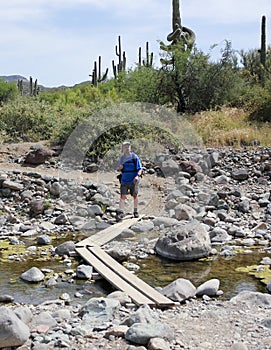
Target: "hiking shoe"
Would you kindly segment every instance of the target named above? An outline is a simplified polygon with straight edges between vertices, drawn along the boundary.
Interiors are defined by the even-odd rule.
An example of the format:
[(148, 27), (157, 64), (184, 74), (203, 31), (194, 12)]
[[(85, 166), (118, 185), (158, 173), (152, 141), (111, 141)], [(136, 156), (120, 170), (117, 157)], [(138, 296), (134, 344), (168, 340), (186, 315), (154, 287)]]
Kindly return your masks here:
[(139, 218), (139, 213), (138, 212), (134, 212), (134, 218)]

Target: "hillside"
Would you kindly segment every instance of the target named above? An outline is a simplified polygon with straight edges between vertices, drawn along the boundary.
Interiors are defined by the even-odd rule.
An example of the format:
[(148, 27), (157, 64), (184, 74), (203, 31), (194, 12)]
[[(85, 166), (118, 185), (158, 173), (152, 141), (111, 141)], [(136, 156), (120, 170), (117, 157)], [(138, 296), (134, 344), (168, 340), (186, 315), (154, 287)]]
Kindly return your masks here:
[(24, 82), (28, 83), (29, 81), (28, 79), (20, 75), (3, 75), (5, 76), (0, 76), (0, 80), (1, 79), (7, 82), (16, 82), (17, 84), (18, 80), (22, 80)]
[[(17, 83), (20, 79), (26, 87), (29, 84), (30, 80), (23, 76), (14, 74), (15, 75), (4, 75), (0, 76), (0, 79), (4, 80), (6, 82), (13, 82), (17, 84)], [(43, 90), (58, 89), (64, 89), (68, 88), (73, 86), (68, 86), (63, 85), (54, 87), (46, 87), (42, 85), (38, 84), (38, 86), (41, 88), (39, 89), (45, 91)], [(82, 85), (88, 83), (88, 81), (84, 81), (76, 84), (74, 86), (77, 86)]]

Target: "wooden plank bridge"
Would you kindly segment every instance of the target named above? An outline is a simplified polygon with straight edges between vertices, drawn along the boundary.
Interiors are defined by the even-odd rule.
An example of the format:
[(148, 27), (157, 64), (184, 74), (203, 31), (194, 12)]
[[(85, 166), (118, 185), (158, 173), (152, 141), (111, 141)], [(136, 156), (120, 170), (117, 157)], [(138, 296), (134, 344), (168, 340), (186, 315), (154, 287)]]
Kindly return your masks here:
[(123, 230), (130, 227), (142, 218), (138, 218), (128, 218), (105, 229), (81, 241), (76, 244), (76, 250), (99, 274), (110, 282), (117, 289), (127, 293), (136, 305), (140, 305), (147, 304), (151, 306), (161, 307), (171, 307), (177, 304), (163, 295), (139, 278), (133, 274), (115, 260), (101, 248), (103, 245), (111, 241), (120, 235)]

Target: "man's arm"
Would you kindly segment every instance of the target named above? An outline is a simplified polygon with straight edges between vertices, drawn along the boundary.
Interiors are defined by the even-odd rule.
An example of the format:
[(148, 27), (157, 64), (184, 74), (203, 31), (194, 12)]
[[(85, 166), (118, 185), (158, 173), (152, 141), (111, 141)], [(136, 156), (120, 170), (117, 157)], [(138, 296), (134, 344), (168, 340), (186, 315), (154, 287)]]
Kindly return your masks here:
[(123, 164), (121, 164), (117, 167), (117, 171), (121, 171), (123, 168)]
[(142, 174), (143, 170), (141, 162), (138, 156), (136, 156), (136, 166), (137, 174), (136, 178), (138, 179), (138, 176), (139, 178)]
[(123, 155), (122, 155), (119, 160), (117, 164), (116, 170), (118, 171), (122, 171), (123, 167), (123, 162), (124, 158)]

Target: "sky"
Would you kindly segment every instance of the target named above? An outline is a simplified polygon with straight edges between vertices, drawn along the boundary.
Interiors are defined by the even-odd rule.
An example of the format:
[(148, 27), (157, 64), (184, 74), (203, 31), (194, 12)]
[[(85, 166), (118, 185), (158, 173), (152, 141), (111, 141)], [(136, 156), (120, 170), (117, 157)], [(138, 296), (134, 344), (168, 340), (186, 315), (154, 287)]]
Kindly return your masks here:
[[(18, 74), (28, 78), (37, 79), (38, 83), (46, 87), (69, 86), (89, 80), (95, 60), (102, 56), (102, 72), (109, 68), (109, 77), (112, 73), (112, 59), (117, 63), (118, 58), (115, 53), (115, 48), (120, 34), (123, 49), (127, 58), (127, 68), (134, 68), (138, 60), (138, 51), (141, 46), (144, 57), (146, 42), (149, 42), (150, 51), (154, 53), (155, 66), (159, 66), (160, 55), (159, 42), (162, 41), (168, 45), (167, 36), (172, 30), (172, 0), (8, 0), (1, 0), (0, 21), (0, 43), (1, 47), (0, 64), (0, 75), (9, 75)], [(260, 48), (261, 32), (261, 23), (262, 15), (266, 16), (267, 32), (267, 45), (271, 40), (271, 9), (270, 0), (180, 0), (180, 9), (182, 25), (192, 29), (196, 34), (196, 47), (206, 53), (210, 53), (213, 60), (219, 59), (221, 51), (225, 45), (225, 41), (230, 41), (235, 51), (255, 49)], [(214, 49), (210, 48), (215, 45)]]

